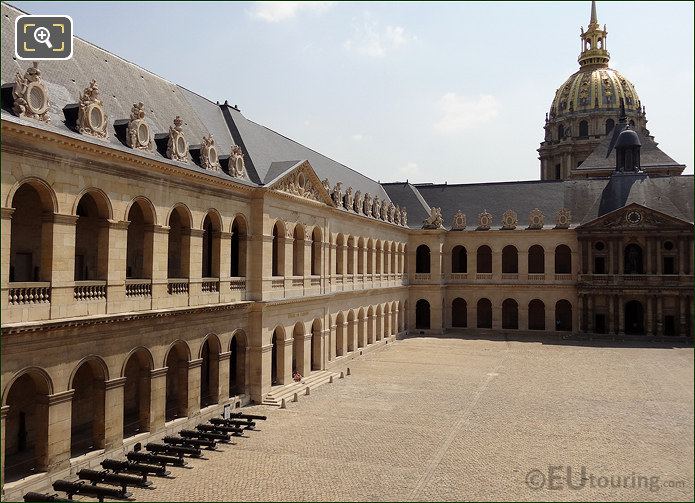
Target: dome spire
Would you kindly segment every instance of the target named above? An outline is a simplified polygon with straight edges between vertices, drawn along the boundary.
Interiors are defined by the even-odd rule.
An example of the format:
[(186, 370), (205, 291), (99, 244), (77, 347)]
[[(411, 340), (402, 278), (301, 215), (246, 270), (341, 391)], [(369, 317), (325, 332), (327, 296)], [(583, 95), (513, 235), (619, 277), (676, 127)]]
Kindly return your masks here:
[(607, 32), (605, 28), (601, 29), (597, 17), (596, 4), (595, 0), (592, 0), (590, 22), (585, 33), (582, 27), (580, 38), (582, 46), (578, 60), (580, 67), (584, 68), (607, 67), (610, 57), (609, 53), (606, 49), (606, 44)]

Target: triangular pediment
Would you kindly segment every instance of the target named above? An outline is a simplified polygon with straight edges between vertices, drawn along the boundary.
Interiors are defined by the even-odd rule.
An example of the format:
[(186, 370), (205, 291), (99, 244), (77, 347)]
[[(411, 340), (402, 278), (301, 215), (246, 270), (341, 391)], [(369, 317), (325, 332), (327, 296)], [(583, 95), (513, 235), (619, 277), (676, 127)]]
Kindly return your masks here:
[(274, 179), (269, 181), (267, 185), (270, 189), (290, 195), (333, 206), (332, 198), (317, 175), (308, 160), (304, 160), (291, 164), (287, 163), (289, 167), (277, 175)]
[(628, 230), (633, 229), (637, 230), (658, 229), (692, 229), (693, 224), (672, 216), (636, 203), (631, 204), (613, 211), (579, 226), (576, 230)]

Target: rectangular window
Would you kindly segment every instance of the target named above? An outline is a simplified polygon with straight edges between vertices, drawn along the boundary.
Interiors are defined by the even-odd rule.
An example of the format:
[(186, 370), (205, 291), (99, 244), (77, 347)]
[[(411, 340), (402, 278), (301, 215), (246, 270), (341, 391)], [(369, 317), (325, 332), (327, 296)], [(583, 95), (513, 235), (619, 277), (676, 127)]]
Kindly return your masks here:
[(606, 257), (598, 256), (594, 258), (594, 274), (606, 274), (605, 263), (605, 258)]
[(676, 273), (675, 270), (675, 257), (664, 257), (663, 260), (663, 274), (667, 275), (671, 275)]

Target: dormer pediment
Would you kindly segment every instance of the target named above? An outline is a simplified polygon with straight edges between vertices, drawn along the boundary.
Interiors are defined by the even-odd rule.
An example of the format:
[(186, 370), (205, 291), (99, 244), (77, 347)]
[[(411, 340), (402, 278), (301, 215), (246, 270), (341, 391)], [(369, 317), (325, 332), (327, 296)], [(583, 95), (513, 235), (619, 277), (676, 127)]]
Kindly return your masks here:
[(632, 203), (579, 226), (576, 230), (597, 231), (623, 231), (692, 228), (693, 224), (636, 203)]
[(273, 190), (297, 197), (333, 206), (333, 202), (330, 195), (313, 169), (308, 160), (303, 160), (293, 164), (279, 174), (272, 180), (267, 183), (268, 187)]

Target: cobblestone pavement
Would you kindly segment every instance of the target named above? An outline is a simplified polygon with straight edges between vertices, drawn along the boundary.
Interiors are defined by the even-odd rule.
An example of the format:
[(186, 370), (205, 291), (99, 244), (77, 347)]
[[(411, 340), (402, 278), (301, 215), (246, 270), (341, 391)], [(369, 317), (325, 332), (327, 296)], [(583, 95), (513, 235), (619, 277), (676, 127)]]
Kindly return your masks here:
[[(247, 410), (269, 415), (256, 431), (217, 452), (206, 453), (208, 460), (190, 460), (191, 469), (173, 468), (174, 480), (155, 479), (156, 491), (134, 490), (139, 501), (320, 500), (688, 500), (693, 501), (693, 349), (685, 348), (593, 347), (535, 343), (452, 339), (414, 338), (400, 341), (349, 363), (353, 375), (323, 386), (284, 409), (256, 406)], [(571, 471), (571, 482), (576, 488), (568, 487), (567, 466)]]

